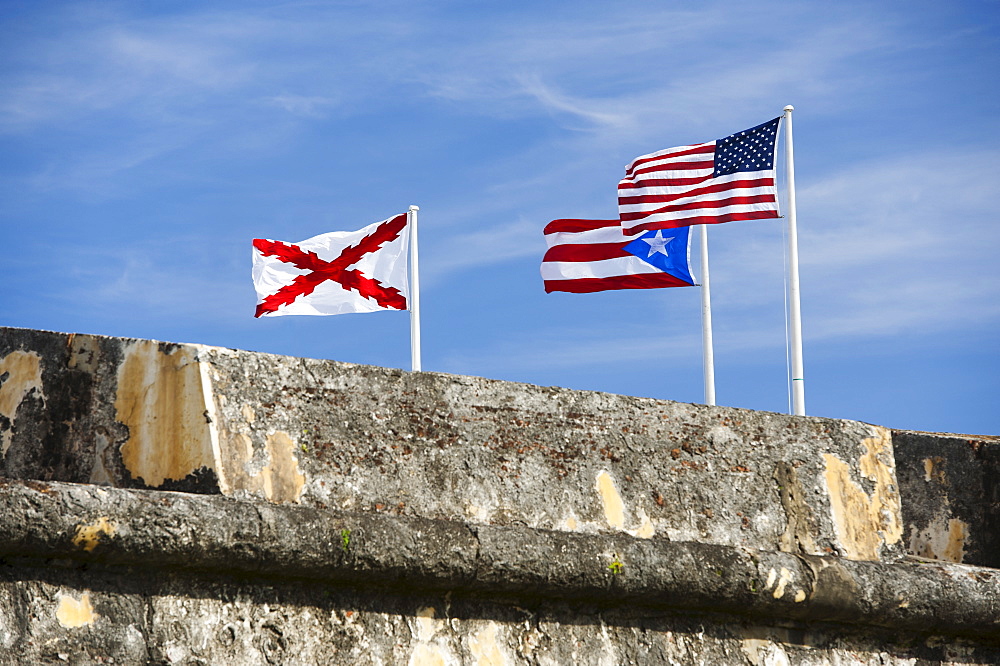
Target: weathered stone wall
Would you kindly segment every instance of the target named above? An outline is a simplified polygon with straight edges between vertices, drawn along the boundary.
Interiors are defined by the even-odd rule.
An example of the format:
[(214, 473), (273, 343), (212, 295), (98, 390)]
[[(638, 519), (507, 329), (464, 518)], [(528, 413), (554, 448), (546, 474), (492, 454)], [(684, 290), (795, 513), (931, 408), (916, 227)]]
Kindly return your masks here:
[(432, 373), (419, 373), (197, 346), (7, 329), (0, 334), (0, 357), (15, 369), (3, 387), (10, 426), (2, 430), (5, 472), (12, 477), (205, 492), (363, 511), (378, 511), (490, 524), (522, 524), (549, 529), (590, 532), (616, 530), (638, 535), (863, 559), (896, 558), (903, 555), (902, 526), (890, 431), (862, 423), (721, 408)]
[(897, 463), (897, 475), (903, 500), (904, 538), (908, 553), (925, 558), (1000, 568), (1000, 437), (958, 435), (897, 431), (892, 434)]
[(969, 640), (882, 632), (849, 632), (837, 626), (757, 623), (753, 619), (594, 604), (536, 600), (505, 604), (440, 593), (400, 596), (325, 584), (280, 581), (264, 584), (220, 576), (209, 578), (149, 575), (46, 567), (35, 569), (18, 562), (15, 581), (10, 567), (0, 570), (0, 605), (8, 615), (0, 614), (0, 664), (145, 664), (318, 665), (526, 665), (541, 666), (634, 664), (779, 666), (825, 666), (836, 664), (873, 666), (982, 665), (999, 663), (1000, 651)]
[(0, 328), (0, 663), (206, 663), (613, 664), (617, 663), (812, 664), (1000, 664), (1000, 572), (997, 568), (1000, 471), (995, 439), (894, 432), (868, 424), (721, 408), (170, 343)]
[(100, 663), (100, 659), (163, 663), (479, 663), (494, 664), (717, 663), (721, 664), (832, 663), (912, 664), (914, 659), (945, 663), (995, 663), (1000, 657), (1000, 570), (941, 563), (857, 561), (616, 534), (590, 535), (517, 526), (487, 526), (372, 513), (350, 513), (171, 492), (124, 490), (74, 484), (8, 481), (0, 486), (0, 542), (6, 565), (0, 569), (0, 647), (26, 661), (56, 660), (60, 654), (77, 663)]

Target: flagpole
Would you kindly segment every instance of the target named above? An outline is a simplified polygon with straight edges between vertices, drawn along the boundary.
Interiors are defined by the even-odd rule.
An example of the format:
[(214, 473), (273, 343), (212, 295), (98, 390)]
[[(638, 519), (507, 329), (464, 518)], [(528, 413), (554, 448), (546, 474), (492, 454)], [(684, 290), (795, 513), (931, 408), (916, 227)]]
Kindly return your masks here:
[(795, 108), (791, 105), (784, 107), (785, 135), (785, 143), (788, 195), (788, 225), (789, 295), (791, 351), (791, 374), (793, 415), (805, 415), (805, 400), (801, 321), (797, 231), (792, 130), (792, 113)]
[(410, 288), (410, 298), (409, 309), (410, 313), (411, 357), (411, 371), (421, 371), (419, 288), (418, 253), (418, 215), (419, 207), (411, 204), (408, 211), (409, 238)]
[(708, 250), (708, 244), (707, 225), (703, 224), (700, 226), (701, 277), (703, 352), (704, 391), (706, 405), (716, 405), (714, 369), (714, 352), (713, 348)]

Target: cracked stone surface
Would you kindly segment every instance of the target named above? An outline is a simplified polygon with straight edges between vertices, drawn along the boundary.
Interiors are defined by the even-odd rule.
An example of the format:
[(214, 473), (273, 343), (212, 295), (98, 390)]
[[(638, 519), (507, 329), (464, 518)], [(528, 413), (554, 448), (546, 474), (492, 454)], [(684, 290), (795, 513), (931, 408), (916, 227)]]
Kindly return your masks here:
[(801, 417), (263, 354), (196, 345), (0, 328), (0, 664), (694, 664), (1000, 664), (1000, 469), (996, 437), (894, 431), (853, 421)]
[(357, 511), (372, 511), (494, 525), (522, 524), (545, 529), (590, 533), (617, 531), (634, 535), (868, 560), (892, 560), (904, 556), (903, 527), (890, 431), (868, 424), (681, 403), (433, 373), (421, 373), (198, 346), (0, 328), (0, 359), (21, 359), (17, 376), (0, 386), (10, 407), (0, 430), (8, 445), (2, 468), (11, 477), (211, 493)]

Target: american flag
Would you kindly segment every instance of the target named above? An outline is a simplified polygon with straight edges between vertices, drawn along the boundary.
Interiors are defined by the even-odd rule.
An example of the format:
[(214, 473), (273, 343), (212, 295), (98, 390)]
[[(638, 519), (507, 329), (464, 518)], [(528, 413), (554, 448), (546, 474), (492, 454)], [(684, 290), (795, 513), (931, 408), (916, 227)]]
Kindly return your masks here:
[(588, 293), (609, 290), (693, 286), (689, 265), (689, 241), (687, 228), (668, 232), (660, 231), (623, 235), (619, 220), (558, 219), (551, 222), (544, 229), (548, 249), (540, 266), (546, 292)]
[(701, 144), (671, 148), (639, 157), (626, 167), (626, 176), (618, 185), (620, 221), (626, 234), (647, 230), (779, 217), (774, 166), (777, 131), (781, 117), (721, 139)]

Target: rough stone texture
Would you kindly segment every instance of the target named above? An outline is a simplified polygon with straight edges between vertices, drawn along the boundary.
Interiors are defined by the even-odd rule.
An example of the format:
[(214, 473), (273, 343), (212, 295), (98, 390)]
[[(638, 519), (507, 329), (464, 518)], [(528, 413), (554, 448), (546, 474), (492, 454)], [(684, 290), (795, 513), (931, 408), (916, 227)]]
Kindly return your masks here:
[(779, 663), (795, 654), (796, 663), (906, 663), (915, 658), (944, 663), (993, 663), (1000, 658), (1000, 571), (945, 563), (867, 562), (609, 534), (586, 535), (524, 527), (467, 527), (453, 522), (369, 513), (347, 513), (169, 492), (124, 490), (74, 484), (6, 481), (0, 487), (0, 607), (0, 645), (23, 660), (95, 663), (109, 656), (119, 663), (658, 663)]
[[(142, 577), (92, 568), (19, 566), (0, 567), (0, 607), (14, 612), (0, 615), (0, 664), (229, 664), (243, 666), (272, 664), (449, 665), (525, 665), (540, 666), (634, 664), (774, 666), (784, 664), (823, 666), (834, 664), (875, 666), (980, 665), (999, 663), (999, 649), (970, 641), (889, 633), (844, 631), (841, 627), (792, 623), (773, 625), (749, 619), (624, 607), (595, 607), (589, 604), (535, 601), (507, 605), (443, 594), (406, 596), (361, 592), (340, 586), (287, 581), (264, 585), (226, 577), (196, 578), (134, 572)], [(90, 606), (93, 614), (77, 626), (65, 626), (59, 619), (59, 608), (76, 604)]]
[(925, 558), (1000, 568), (1000, 437), (956, 435), (903, 431), (894, 431), (892, 437), (895, 450), (905, 529), (904, 538), (909, 553)]
[(995, 438), (906, 433), (849, 421), (799, 417), (278, 356), (200, 346), (0, 328), (0, 664), (42, 663), (265, 664), (837, 664), (1000, 664), (1000, 571), (997, 567), (1000, 473)]
[(419, 373), (189, 345), (0, 328), (0, 362), (13, 368), (2, 385), (4, 469), (12, 477), (205, 492), (359, 511), (388, 512), (483, 524), (515, 525), (579, 532), (623, 531), (635, 535), (869, 560), (898, 558), (904, 554), (899, 499), (889, 430), (861, 423), (704, 406), (431, 373)]

